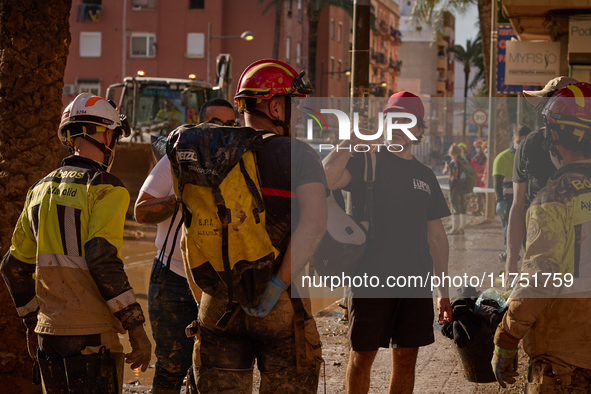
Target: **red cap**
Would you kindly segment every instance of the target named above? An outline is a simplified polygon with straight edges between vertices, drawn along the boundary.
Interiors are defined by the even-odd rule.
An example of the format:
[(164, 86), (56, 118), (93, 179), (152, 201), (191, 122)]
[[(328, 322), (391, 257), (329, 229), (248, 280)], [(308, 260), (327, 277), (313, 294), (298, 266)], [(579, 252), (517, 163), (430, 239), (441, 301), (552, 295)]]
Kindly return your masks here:
[(410, 113), (424, 120), (424, 107), (420, 98), (414, 94), (407, 91), (401, 91), (394, 94), (390, 97), (384, 110), (384, 112), (391, 112), (395, 111), (406, 112)]

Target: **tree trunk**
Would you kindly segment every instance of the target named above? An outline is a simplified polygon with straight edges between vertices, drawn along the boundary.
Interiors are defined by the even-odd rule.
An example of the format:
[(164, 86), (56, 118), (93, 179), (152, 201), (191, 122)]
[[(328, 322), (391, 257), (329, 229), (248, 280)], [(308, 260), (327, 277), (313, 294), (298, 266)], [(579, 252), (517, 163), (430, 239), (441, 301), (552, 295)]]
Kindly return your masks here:
[(310, 6), (308, 9), (309, 39), (308, 44), (308, 53), (309, 57), (308, 62), (308, 77), (312, 84), (315, 88), (317, 87), (316, 82), (316, 69), (317, 47), (318, 26), (319, 22), (320, 14), (320, 10), (312, 10)]
[(273, 47), (272, 58), (278, 61), (279, 57), (279, 50), (281, 34), (281, 20), (283, 8), (283, 0), (275, 0), (275, 17), (274, 36)]
[[(1, 208), (0, 213), (0, 255), (4, 255), (10, 246), (12, 233), (21, 211), (28, 188), (35, 182), (57, 166), (60, 145), (56, 135), (62, 107), (63, 77), (70, 43), (69, 18), (72, 5), (71, 0), (53, 0), (49, 2), (39, 2), (15, 0), (0, 0), (0, 194)], [(0, 352), (2, 391), (6, 393), (28, 393), (41, 392), (40, 386), (31, 385), (32, 362), (27, 353), (24, 324), (17, 316), (15, 307), (2, 278), (0, 277), (0, 336), (2, 340)]]
[(467, 113), (466, 114), (467, 108), (467, 101), (468, 87), (470, 70), (469, 66), (465, 66), (464, 68), (465, 78), (464, 95), (463, 112), (463, 116), (462, 135), (464, 136), (466, 135)]
[(490, 60), (490, 42), (491, 20), (491, 0), (478, 0), (478, 7), (481, 36), (482, 48), (483, 56), (484, 72), (486, 81), (487, 91), (488, 91), (489, 80)]

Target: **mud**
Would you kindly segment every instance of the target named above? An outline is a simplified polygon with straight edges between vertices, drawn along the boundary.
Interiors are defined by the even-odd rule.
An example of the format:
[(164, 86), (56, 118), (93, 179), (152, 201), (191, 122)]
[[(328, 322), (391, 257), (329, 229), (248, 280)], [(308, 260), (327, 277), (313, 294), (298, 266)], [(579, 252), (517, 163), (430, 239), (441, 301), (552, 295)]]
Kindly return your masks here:
[[(524, 390), (528, 357), (520, 349), (517, 383), (502, 390), (498, 383), (478, 384), (468, 382), (465, 378), (463, 369), (452, 341), (443, 337), (439, 331), (440, 326), (435, 324), (435, 343), (420, 349), (416, 369), (415, 393), (481, 393), (485, 394), (502, 393), (520, 393)], [(347, 344), (347, 324), (341, 321), (343, 311), (337, 304), (336, 299), (314, 299), (312, 305), (322, 344), (322, 352), (325, 363), (320, 366), (320, 377), (318, 393), (345, 393), (344, 384), (349, 352)], [(498, 259), (498, 255), (502, 250), (502, 240), (500, 220), (487, 221), (480, 217), (468, 216), (471, 221), (464, 236), (450, 236), (450, 271), (481, 275), (485, 271), (497, 274), (503, 269), (503, 265)], [(122, 256), (130, 282), (143, 309), (147, 312), (147, 294), (150, 270), (156, 251), (154, 244), (156, 226), (140, 225), (130, 220), (126, 228)], [(380, 349), (372, 368), (372, 377), (370, 393), (387, 393), (391, 366), (389, 349)], [(156, 360), (153, 355), (151, 367), (145, 373), (135, 372), (125, 366), (124, 394), (144, 394), (151, 393), (151, 384), (154, 371), (153, 366)], [(255, 366), (253, 393), (259, 393), (260, 377)], [(129, 347), (127, 338), (121, 338), (128, 353)], [(145, 328), (151, 338), (150, 326), (146, 324)], [(444, 224), (449, 224), (447, 219)]]

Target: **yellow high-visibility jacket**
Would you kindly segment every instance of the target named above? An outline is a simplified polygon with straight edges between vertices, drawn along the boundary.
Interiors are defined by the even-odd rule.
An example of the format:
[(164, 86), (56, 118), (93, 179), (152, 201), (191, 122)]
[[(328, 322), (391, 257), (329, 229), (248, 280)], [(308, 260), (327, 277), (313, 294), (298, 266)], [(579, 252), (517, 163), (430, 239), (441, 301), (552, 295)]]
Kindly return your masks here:
[(54, 335), (91, 335), (113, 330), (123, 333), (127, 330), (143, 323), (145, 319), (124, 271), (120, 251), (122, 243), (125, 215), (129, 205), (129, 193), (116, 177), (103, 171), (96, 162), (79, 156), (70, 156), (62, 161), (62, 166), (37, 182), (28, 192), (23, 210), (14, 231), (11, 248), (3, 258), (1, 270), (20, 317), (24, 318), (37, 315), (36, 333)]
[[(555, 373), (567, 373), (571, 366), (591, 369), (591, 159), (570, 164), (560, 169), (553, 177), (553, 181), (541, 190), (527, 212), (528, 225), (526, 251), (521, 274), (522, 285), (526, 277), (530, 284), (525, 287), (517, 286), (503, 320), (495, 333), (495, 345), (505, 349), (515, 349), (522, 337), (525, 352), (532, 358), (542, 357), (552, 362)], [(534, 287), (534, 277), (538, 287)]]

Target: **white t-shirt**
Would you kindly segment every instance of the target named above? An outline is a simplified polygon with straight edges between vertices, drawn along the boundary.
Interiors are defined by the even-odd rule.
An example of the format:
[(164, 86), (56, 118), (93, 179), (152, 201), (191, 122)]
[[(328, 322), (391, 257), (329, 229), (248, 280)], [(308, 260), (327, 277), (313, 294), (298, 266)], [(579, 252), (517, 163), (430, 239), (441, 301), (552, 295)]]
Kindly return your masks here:
[[(140, 190), (151, 195), (156, 198), (162, 198), (174, 194), (171, 167), (168, 157), (164, 156), (153, 169), (145, 181)], [(180, 246), (180, 242), (182, 230), (178, 234), (171, 261), (170, 268), (173, 272), (183, 277), (186, 277), (182, 261)], [(172, 216), (157, 224), (157, 234), (155, 244), (158, 249), (157, 257), (159, 256), (169, 229)], [(165, 251), (164, 258), (162, 262), (166, 264), (171, 247), (175, 232), (181, 219), (181, 211), (179, 209), (170, 233)]]

